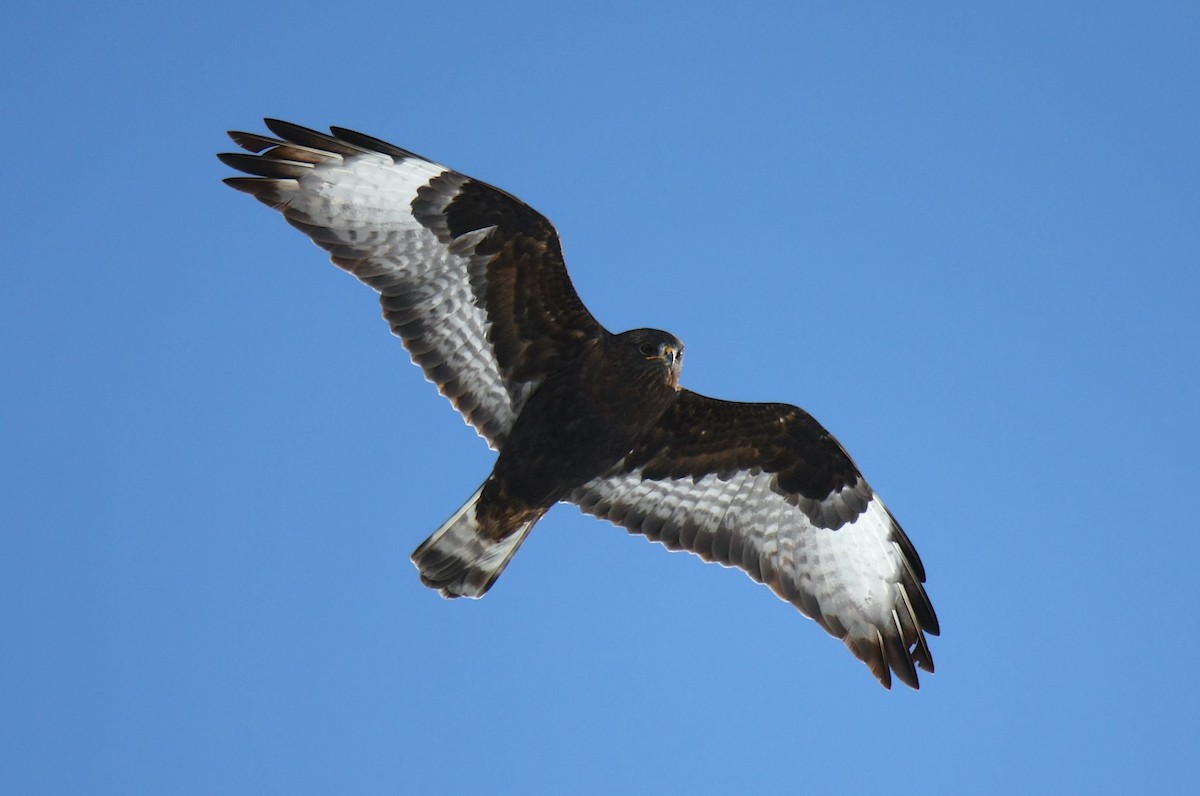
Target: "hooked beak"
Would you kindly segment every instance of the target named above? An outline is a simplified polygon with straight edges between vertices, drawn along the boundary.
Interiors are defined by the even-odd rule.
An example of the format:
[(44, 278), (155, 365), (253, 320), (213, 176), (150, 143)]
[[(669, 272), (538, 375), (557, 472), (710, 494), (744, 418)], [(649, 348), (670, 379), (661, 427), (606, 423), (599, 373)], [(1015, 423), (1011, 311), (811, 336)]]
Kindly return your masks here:
[(681, 371), (682, 361), (682, 349), (668, 344), (666, 344), (661, 349), (662, 358), (670, 370), (672, 383), (675, 388), (679, 390), (679, 376)]

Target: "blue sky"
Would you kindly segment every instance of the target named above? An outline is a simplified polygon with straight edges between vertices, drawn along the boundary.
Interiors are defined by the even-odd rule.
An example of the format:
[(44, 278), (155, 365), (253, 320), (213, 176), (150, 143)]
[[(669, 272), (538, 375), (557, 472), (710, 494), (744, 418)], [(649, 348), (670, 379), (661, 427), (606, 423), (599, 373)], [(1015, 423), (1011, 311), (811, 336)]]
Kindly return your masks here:
[[(1200, 11), (1194, 3), (840, 4), (456, 4), (312, 6), (212, 2), (194, 7), (23, 5), (9, 12), (2, 66), (8, 256), (0, 312), (5, 389), (0, 394), (0, 788), (5, 793), (795, 792), (1185, 791), (1199, 776), (1197, 519), (1200, 302)], [(420, 586), (407, 554), (469, 496), (491, 468), (492, 454), (422, 379), (380, 319), (376, 299), (268, 210), (220, 184), (226, 128), (259, 129), (262, 115), (363, 130), (510, 190), (556, 222), (580, 296), (610, 330), (656, 325), (688, 343), (687, 386), (719, 397), (799, 403), (841, 438), (921, 551), (943, 630), (921, 692), (885, 691), (840, 644), (743, 575), (670, 552), (562, 505), (544, 520), (486, 600), (447, 602)]]

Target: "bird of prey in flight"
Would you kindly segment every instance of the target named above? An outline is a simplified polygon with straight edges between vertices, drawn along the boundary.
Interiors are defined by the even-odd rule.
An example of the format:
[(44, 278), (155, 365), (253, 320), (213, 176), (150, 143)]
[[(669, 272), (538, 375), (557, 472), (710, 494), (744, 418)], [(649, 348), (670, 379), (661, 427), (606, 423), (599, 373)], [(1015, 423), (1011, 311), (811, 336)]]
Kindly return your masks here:
[(219, 155), (225, 164), (248, 175), (224, 180), (273, 208), (330, 254), (332, 262), (380, 293), (384, 317), (425, 375), (498, 453), (493, 471), (472, 497), (412, 553), (423, 582), (448, 597), (483, 597), (538, 521), (560, 501), (666, 545), (744, 571), (843, 641), (887, 688), (894, 676), (917, 689), (917, 669), (935, 671), (926, 636), (940, 633), (937, 617), (923, 586), (926, 572), (912, 543), (837, 440), (806, 412), (789, 404), (731, 402), (694, 393), (679, 384), (684, 346), (673, 334), (651, 328), (612, 334), (585, 308), (568, 277), (557, 232), (546, 218), (511, 194), (375, 138), (335, 126), (327, 134), (268, 118), (269, 135), (232, 131), (231, 138), (246, 152)]

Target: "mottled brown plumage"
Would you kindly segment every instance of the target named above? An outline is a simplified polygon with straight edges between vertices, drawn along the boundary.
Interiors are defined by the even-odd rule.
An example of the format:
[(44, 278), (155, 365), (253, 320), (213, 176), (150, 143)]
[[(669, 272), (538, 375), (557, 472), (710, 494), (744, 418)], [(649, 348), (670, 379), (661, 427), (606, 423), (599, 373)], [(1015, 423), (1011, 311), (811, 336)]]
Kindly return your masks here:
[(335, 127), (330, 135), (276, 120), (266, 120), (275, 137), (234, 131), (230, 137), (249, 153), (221, 154), (223, 162), (251, 176), (225, 180), (269, 205), (330, 253), (333, 262), (379, 292), (385, 318), (427, 376), (499, 454), (491, 474), (473, 497), (412, 554), (423, 582), (447, 596), (481, 596), (490, 588), (538, 520), (557, 502), (565, 501), (664, 544), (747, 572), (842, 640), (888, 688), (893, 674), (915, 689), (918, 668), (934, 671), (925, 635), (939, 633), (938, 621), (924, 589), (925, 571), (912, 544), (837, 441), (807, 413), (792, 405), (734, 403), (701, 396), (678, 386), (682, 344), (667, 332), (645, 329), (611, 335), (580, 302), (567, 274), (557, 233), (545, 218), (512, 195), (369, 136)]

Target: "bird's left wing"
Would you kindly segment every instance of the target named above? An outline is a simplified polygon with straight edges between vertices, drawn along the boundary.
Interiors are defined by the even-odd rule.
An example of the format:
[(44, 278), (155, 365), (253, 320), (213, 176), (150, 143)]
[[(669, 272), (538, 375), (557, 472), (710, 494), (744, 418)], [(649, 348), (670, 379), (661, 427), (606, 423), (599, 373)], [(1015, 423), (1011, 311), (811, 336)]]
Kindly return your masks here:
[(252, 176), (227, 178), (226, 183), (274, 208), (330, 254), (333, 262), (379, 292), (386, 320), (426, 375), (493, 447), (501, 446), (522, 404), (544, 376), (575, 355), (585, 341), (605, 333), (578, 298), (567, 274), (557, 233), (546, 218), (512, 195), (370, 136), (336, 127), (328, 134), (269, 118), (265, 123), (276, 137), (233, 131), (229, 136), (248, 153), (220, 154), (224, 163)]
[(568, 499), (586, 511), (677, 550), (688, 550), (707, 560), (740, 568), (843, 640), (887, 688), (893, 672), (910, 687), (919, 687), (915, 665), (932, 673), (934, 664), (924, 633), (939, 634), (937, 617), (923, 587), (925, 572), (913, 545), (838, 442), (806, 412), (791, 405), (724, 402), (684, 390), (647, 438), (610, 472), (576, 489)]

